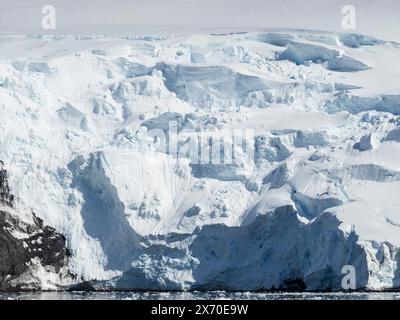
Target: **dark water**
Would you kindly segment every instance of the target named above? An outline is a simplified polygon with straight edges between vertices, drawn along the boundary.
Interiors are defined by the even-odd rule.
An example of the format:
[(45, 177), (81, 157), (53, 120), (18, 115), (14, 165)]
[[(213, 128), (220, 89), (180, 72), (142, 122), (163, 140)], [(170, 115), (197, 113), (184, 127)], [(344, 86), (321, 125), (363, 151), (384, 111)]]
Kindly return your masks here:
[(34, 292), (12, 293), (0, 293), (0, 299), (23, 300), (29, 299), (34, 300), (127, 300), (400, 300), (400, 292), (370, 293), (272, 293), (234, 292), (224, 292), (219, 292)]

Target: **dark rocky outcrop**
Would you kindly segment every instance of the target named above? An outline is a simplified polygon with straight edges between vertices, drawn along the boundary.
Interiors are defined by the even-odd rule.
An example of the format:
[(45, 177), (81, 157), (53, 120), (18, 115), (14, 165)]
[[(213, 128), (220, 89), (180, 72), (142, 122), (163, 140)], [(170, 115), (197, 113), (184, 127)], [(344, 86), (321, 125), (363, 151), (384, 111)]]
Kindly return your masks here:
[(7, 179), (7, 172), (4, 168), (4, 164), (0, 159), (0, 203), (7, 204), (8, 206), (12, 206), (12, 205), (14, 198), (11, 194)]
[[(10, 288), (10, 282), (16, 279), (24, 273), (29, 270), (31, 259), (38, 259), (42, 266), (50, 266), (54, 268), (53, 270), (58, 273), (62, 267), (66, 264), (67, 260), (70, 255), (69, 251), (66, 247), (64, 236), (56, 232), (56, 230), (48, 226), (43, 226), (42, 222), (39, 218), (35, 217), (33, 225), (22, 223), (8, 213), (0, 210), (0, 290), (19, 289), (18, 287), (14, 288)], [(13, 234), (14, 231), (26, 234), (26, 238), (18, 239)]]
[[(66, 247), (66, 240), (64, 236), (57, 232), (54, 228), (44, 225), (42, 220), (37, 217), (32, 212), (33, 218), (33, 223), (29, 224), (20, 220), (12, 208), (15, 200), (11, 194), (7, 179), (7, 173), (1, 161), (0, 174), (0, 290), (19, 290), (23, 288), (18, 285), (18, 277), (29, 271), (30, 266), (32, 259), (38, 260), (43, 267), (48, 266), (52, 268), (52, 271), (58, 273), (63, 266), (65, 266), (70, 255), (69, 251)], [(31, 288), (34, 289), (42, 289), (40, 288)], [(17, 238), (16, 234), (20, 235)]]

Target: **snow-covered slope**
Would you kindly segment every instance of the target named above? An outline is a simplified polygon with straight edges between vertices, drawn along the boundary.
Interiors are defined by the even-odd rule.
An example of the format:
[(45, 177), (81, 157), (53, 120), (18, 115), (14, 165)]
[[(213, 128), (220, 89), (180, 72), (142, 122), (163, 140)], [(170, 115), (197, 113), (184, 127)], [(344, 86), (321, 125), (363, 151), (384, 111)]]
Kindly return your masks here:
[[(355, 266), (357, 288), (381, 289), (399, 286), (400, 200), (397, 195), (400, 190), (400, 88), (398, 84), (400, 45), (357, 35), (288, 31), (278, 32), (123, 38), (91, 37), (0, 36), (0, 69), (0, 157), (8, 172), (7, 183), (16, 203), (10, 214), (21, 221), (30, 220), (27, 209), (65, 238), (69, 254), (62, 277), (58, 267), (50, 272), (57, 288), (88, 283), (95, 288), (110, 287), (138, 289), (245, 289), (298, 288), (312, 290), (341, 289), (342, 267), (349, 265)], [(48, 288), (42, 269), (36, 268), (29, 274), (44, 281), (31, 281), (27, 275), (2, 280), (4, 288), (21, 287)]]

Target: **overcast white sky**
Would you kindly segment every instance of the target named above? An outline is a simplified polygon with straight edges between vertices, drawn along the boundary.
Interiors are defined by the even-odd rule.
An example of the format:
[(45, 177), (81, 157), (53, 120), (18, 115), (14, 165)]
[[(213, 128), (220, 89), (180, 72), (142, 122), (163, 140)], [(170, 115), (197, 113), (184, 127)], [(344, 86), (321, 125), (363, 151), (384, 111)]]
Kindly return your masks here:
[(342, 7), (349, 4), (354, 5), (357, 11), (357, 28), (355, 32), (373, 35), (390, 40), (400, 40), (400, 0), (140, 0), (0, 0), (0, 33), (17, 33), (21, 34), (46, 33), (41, 28), (41, 9), (43, 5), (49, 4), (54, 6), (57, 11), (57, 25), (56, 34), (75, 33), (83, 34), (88, 33), (133, 34), (137, 33), (178, 32), (210, 30), (225, 28), (229, 29), (268, 28), (290, 28), (313, 29), (333, 31), (341, 31)]

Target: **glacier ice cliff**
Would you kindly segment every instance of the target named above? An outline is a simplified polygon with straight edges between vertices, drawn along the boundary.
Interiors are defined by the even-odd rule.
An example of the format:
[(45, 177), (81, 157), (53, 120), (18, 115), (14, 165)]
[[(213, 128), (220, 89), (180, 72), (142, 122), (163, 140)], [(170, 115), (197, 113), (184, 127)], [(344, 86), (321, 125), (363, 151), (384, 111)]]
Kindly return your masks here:
[(400, 188), (400, 89), (398, 85), (400, 45), (361, 35), (306, 31), (264, 32), (154, 37), (63, 37), (0, 36), (0, 42), (11, 49), (0, 53), (0, 266), (0, 290), (126, 289), (157, 290), (343, 290), (344, 269), (354, 267), (356, 289), (381, 290), (400, 287), (400, 201), (398, 195)]

